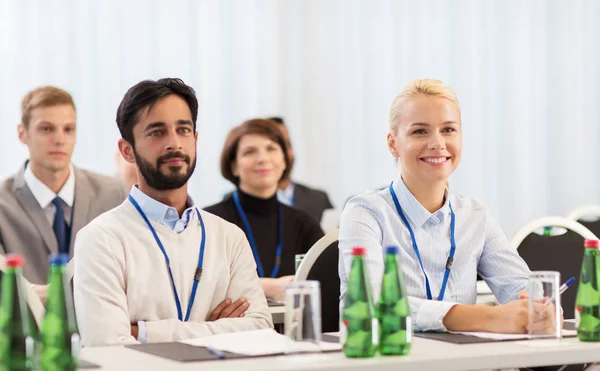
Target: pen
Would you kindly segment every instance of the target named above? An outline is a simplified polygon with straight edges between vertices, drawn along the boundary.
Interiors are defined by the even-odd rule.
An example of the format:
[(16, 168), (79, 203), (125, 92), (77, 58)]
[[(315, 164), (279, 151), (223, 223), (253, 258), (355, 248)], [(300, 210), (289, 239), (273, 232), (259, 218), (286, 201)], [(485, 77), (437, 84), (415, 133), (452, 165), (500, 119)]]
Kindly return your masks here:
[(225, 353), (214, 348), (210, 347), (206, 347), (206, 348), (208, 351), (210, 353), (214, 355), (219, 359), (224, 359), (225, 357)]
[[(559, 295), (563, 294), (570, 286), (575, 280), (575, 277), (571, 277), (564, 283), (559, 287)], [(545, 306), (554, 301), (555, 299), (554, 294), (547, 302), (546, 300)]]

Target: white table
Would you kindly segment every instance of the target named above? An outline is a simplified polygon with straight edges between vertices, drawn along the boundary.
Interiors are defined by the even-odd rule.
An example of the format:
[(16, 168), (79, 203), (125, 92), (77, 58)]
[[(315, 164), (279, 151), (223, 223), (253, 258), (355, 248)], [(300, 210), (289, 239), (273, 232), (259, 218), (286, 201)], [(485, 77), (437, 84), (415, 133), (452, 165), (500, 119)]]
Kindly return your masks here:
[(240, 360), (224, 360), (204, 362), (180, 363), (119, 346), (90, 348), (82, 349), (81, 354), (82, 359), (101, 365), (103, 370), (144, 370), (148, 371), (159, 370), (204, 370), (227, 371), (233, 370), (256, 371), (282, 370), (287, 371), (304, 370), (323, 371), (362, 370), (396, 371), (427, 370), (451, 371), (456, 370), (476, 370), (494, 368), (532, 367), (553, 364), (582, 363), (600, 362), (600, 343), (583, 343), (574, 338), (562, 340), (560, 346), (541, 348), (535, 348), (512, 342), (502, 342), (460, 345), (415, 337), (410, 355), (401, 357), (388, 357), (378, 356), (368, 359), (348, 359), (341, 352), (331, 353), (268, 357)]

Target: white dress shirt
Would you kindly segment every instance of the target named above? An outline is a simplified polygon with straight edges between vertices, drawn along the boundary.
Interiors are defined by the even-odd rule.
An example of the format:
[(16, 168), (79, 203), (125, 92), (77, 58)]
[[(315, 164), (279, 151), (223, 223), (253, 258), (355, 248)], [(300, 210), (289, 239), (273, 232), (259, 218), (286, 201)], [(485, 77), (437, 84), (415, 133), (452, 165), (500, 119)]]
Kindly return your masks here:
[(450, 249), (450, 211), (448, 200), (452, 205), (456, 220), (455, 232), (456, 250), (443, 301), (427, 300), (425, 278), (415, 252), (409, 232), (399, 216), (388, 188), (378, 191), (355, 196), (347, 204), (341, 216), (339, 244), (340, 253), (339, 272), (341, 283), (341, 306), (346, 292), (352, 257), (351, 250), (353, 246), (364, 246), (367, 250), (366, 260), (370, 276), (374, 299), (378, 299), (384, 267), (384, 248), (388, 246), (398, 246), (401, 266), (404, 273), (415, 331), (433, 330), (444, 331), (443, 318), (454, 304), (475, 304), (477, 272), (485, 280), (500, 303), (516, 300), (520, 291), (526, 289), (529, 270), (526, 264), (511, 246), (499, 225), (494, 221), (483, 205), (474, 199), (447, 193), (445, 205), (433, 214), (427, 211), (414, 197), (399, 177), (392, 183), (403, 211), (415, 235), (423, 266), (429, 280), (433, 299), (438, 298)]
[(33, 173), (30, 166), (26, 166), (24, 174), (24, 179), (29, 189), (44, 211), (47, 218), (51, 226), (53, 225), (56, 209), (55, 205), (51, 203), (57, 196), (61, 198), (63, 202), (63, 207), (65, 215), (65, 220), (67, 225), (71, 226), (71, 214), (74, 201), (75, 185), (74, 167), (70, 163), (69, 168), (69, 177), (57, 195)]
[(288, 186), (284, 189), (278, 189), (277, 192), (277, 197), (278, 201), (288, 206), (289, 206), (293, 207), (295, 202), (294, 197), (294, 193), (295, 187), (293, 182), (290, 182)]
[(135, 185), (131, 188), (130, 194), (138, 204), (144, 213), (148, 218), (168, 227), (177, 233), (181, 233), (186, 228), (195, 209), (193, 201), (190, 196), (188, 196), (186, 208), (182, 214), (181, 219), (176, 208), (168, 206), (150, 197), (144, 193)]

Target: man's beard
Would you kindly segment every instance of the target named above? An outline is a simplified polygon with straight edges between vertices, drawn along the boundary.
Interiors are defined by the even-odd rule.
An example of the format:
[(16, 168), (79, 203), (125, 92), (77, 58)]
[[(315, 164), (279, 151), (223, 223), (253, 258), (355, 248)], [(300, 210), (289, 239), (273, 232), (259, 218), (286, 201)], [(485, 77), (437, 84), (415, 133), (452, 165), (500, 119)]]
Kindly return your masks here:
[[(139, 170), (148, 186), (154, 189), (162, 191), (178, 189), (185, 185), (193, 173), (196, 165), (196, 156), (194, 160), (190, 165), (190, 157), (180, 152), (171, 152), (157, 158), (155, 167), (152, 163), (142, 158), (134, 151), (134, 154)], [(160, 165), (164, 162), (173, 158), (181, 158), (188, 166), (187, 172), (184, 174), (178, 174), (178, 173), (166, 175), (160, 171)], [(169, 166), (169, 170), (173, 172), (180, 166)]]

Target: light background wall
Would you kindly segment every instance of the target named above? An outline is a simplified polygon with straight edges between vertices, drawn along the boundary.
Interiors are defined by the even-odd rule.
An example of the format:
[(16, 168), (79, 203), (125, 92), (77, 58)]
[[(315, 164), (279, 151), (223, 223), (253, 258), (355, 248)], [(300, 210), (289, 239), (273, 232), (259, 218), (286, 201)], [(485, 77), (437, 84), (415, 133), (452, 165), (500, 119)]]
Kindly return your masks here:
[(451, 190), (483, 199), (509, 235), (530, 218), (551, 214), (564, 214), (579, 205), (599, 202), (600, 110), (600, 2), (593, 0), (453, 0), (278, 0), (170, 0), (38, 1), (0, 0), (0, 177), (13, 174), (27, 157), (26, 148), (17, 141), (20, 99), (28, 90), (50, 83), (72, 92), (78, 107), (78, 141), (73, 163), (106, 174), (116, 173), (113, 156), (119, 136), (115, 121), (116, 108), (127, 88), (141, 80), (179, 76), (196, 89), (200, 101), (198, 163), (190, 192), (200, 206), (215, 202), (232, 187), (219, 175), (218, 158), (227, 131), (247, 118), (279, 114), (287, 120), (298, 157), (294, 179), (326, 190), (339, 208), (349, 196), (363, 190), (387, 185), (395, 176), (394, 162), (385, 145), (388, 109), (395, 94), (411, 79), (426, 77), (442, 79), (456, 90), (462, 107), (464, 134), (463, 161), (451, 180)]

